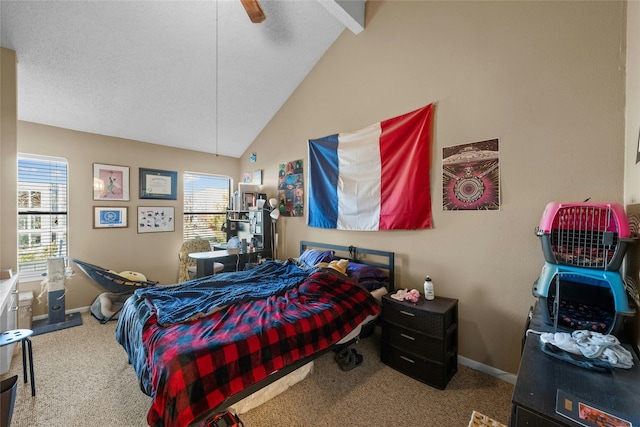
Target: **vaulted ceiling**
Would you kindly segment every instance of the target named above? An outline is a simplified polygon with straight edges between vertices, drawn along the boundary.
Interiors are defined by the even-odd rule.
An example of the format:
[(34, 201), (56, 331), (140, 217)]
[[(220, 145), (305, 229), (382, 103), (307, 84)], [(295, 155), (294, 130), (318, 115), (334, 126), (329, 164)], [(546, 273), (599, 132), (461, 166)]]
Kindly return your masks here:
[(235, 157), (240, 157), (345, 28), (357, 33), (364, 28), (365, 0), (259, 0), (267, 19), (259, 24), (252, 23), (239, 0), (109, 1), (52, 1), (0, 0), (0, 46), (16, 51), (18, 62), (18, 119), (58, 127)]

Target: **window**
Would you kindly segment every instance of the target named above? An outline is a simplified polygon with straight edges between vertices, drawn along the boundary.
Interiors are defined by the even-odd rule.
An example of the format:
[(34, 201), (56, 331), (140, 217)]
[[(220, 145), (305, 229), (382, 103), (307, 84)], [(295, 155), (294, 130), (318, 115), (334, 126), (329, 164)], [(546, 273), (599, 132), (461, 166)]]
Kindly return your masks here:
[(47, 259), (51, 257), (63, 257), (68, 255), (67, 230), (67, 160), (59, 158), (18, 154), (18, 267), (21, 277), (28, 277), (32, 274), (38, 276), (47, 269)]
[(228, 177), (204, 174), (185, 172), (184, 177), (184, 202), (183, 239), (188, 240), (198, 237), (209, 240), (212, 244), (226, 242), (226, 210), (229, 205), (231, 181)]

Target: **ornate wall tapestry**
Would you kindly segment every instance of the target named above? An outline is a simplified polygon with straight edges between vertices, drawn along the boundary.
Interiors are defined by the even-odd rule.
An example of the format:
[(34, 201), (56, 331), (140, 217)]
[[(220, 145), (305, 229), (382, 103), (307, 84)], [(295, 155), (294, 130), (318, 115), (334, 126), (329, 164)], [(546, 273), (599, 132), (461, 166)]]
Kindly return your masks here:
[(500, 180), (499, 167), (499, 139), (493, 139), (484, 141), (443, 148), (443, 210), (500, 210), (500, 199), (499, 184)]

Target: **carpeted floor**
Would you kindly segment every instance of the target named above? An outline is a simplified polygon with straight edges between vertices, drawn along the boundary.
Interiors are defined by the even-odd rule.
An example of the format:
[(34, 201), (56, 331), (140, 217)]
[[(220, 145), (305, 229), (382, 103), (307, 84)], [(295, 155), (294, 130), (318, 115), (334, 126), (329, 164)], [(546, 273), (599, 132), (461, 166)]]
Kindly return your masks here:
[[(361, 340), (355, 347), (364, 357), (363, 365), (348, 372), (341, 371), (330, 353), (316, 360), (313, 374), (281, 395), (241, 416), (246, 427), (256, 427), (280, 425), (293, 426), (423, 426), (467, 427), (473, 410), (478, 411), (506, 424), (509, 420), (512, 385), (463, 366), (459, 366), (458, 371), (445, 390), (438, 390), (410, 378), (382, 364), (379, 359), (379, 336), (375, 333), (372, 337)], [(88, 426), (146, 427), (146, 415), (151, 399), (140, 391), (137, 380), (124, 351), (115, 340), (115, 322), (102, 325), (88, 314), (83, 313), (83, 325), (32, 337), (33, 345), (37, 395), (31, 398), (30, 385), (22, 383), (22, 364), (19, 348), (15, 353), (9, 374), (0, 375), (0, 380), (19, 373), (18, 391), (12, 422), (12, 427), (57, 426), (63, 427)]]

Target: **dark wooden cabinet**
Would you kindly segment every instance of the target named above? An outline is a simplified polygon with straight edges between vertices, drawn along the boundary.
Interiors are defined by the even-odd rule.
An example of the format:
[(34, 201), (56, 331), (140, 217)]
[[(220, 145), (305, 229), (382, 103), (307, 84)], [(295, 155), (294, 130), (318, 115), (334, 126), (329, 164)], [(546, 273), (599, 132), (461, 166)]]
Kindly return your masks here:
[(388, 294), (382, 298), (382, 317), (381, 358), (382, 362), (415, 379), (437, 388), (444, 389), (457, 370), (458, 314), (458, 300), (441, 297), (428, 301), (422, 297), (417, 304), (393, 299)]
[[(558, 400), (567, 408), (572, 408), (577, 413), (578, 402), (584, 403), (625, 420), (634, 425), (640, 425), (640, 365), (635, 353), (633, 359), (634, 366), (630, 369), (615, 368), (610, 372), (601, 372), (590, 370), (550, 356), (542, 352), (539, 335), (530, 333), (525, 340), (517, 380), (512, 398), (512, 413), (510, 423), (510, 427), (576, 427), (584, 425), (596, 425), (575, 422), (557, 412)], [(554, 330), (542, 321), (542, 315), (540, 307), (537, 303), (528, 328), (540, 332), (546, 332)], [(562, 395), (570, 395), (573, 399), (565, 400)], [(623, 346), (633, 353), (631, 345)]]

